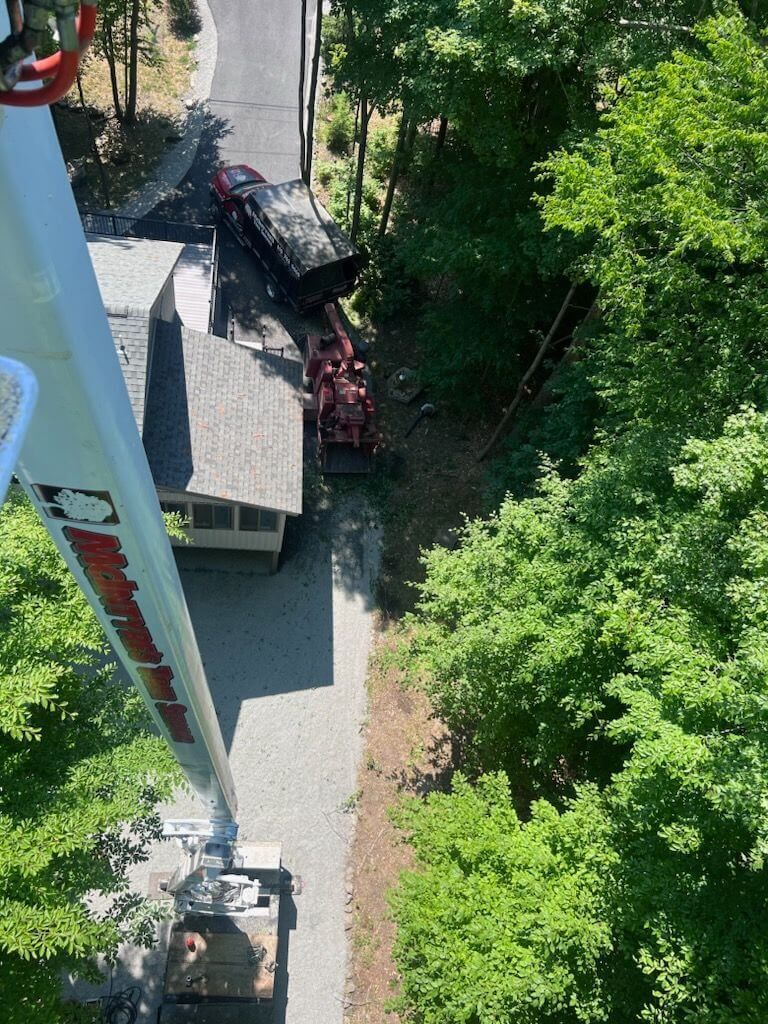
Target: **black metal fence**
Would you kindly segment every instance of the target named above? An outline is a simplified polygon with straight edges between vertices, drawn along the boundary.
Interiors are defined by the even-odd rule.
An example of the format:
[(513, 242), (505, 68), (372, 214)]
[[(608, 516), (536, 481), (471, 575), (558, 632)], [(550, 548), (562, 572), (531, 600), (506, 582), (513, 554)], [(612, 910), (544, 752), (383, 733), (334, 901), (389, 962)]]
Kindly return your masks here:
[(215, 227), (211, 225), (204, 225), (147, 219), (143, 218), (139, 219), (122, 216), (105, 212), (81, 213), (81, 221), (85, 232), (105, 235), (129, 237), (188, 244), (215, 244)]

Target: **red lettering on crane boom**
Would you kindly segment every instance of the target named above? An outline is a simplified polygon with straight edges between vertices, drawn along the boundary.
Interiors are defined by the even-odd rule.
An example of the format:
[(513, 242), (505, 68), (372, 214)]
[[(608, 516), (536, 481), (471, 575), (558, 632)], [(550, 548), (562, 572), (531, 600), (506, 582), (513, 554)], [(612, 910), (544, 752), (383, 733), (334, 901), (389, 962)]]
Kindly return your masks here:
[(137, 672), (153, 702), (173, 741), (180, 743), (194, 743), (195, 740), (186, 717), (187, 708), (177, 700), (171, 681), (174, 677), (170, 667), (162, 664), (164, 656), (157, 648), (133, 592), (139, 589), (137, 583), (126, 576), (128, 562), (121, 549), (121, 544), (118, 536), (66, 526), (62, 531), (116, 632), (118, 639), (131, 660), (137, 664)]

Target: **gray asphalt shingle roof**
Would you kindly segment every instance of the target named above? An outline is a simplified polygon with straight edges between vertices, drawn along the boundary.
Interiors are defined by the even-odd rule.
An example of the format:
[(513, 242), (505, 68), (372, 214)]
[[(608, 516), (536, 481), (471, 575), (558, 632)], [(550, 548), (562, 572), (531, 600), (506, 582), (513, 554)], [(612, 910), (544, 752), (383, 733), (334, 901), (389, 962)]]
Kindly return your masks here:
[(183, 249), (183, 244), (148, 240), (87, 234), (89, 252), (105, 307), (126, 304), (148, 313), (163, 289)]
[(144, 421), (147, 366), (150, 325), (149, 316), (139, 308), (115, 305), (107, 305), (106, 309), (118, 358), (139, 432), (142, 433)]
[(296, 514), (301, 513), (303, 416), (301, 396), (302, 364), (173, 324), (158, 322), (145, 416), (144, 443), (156, 485)]

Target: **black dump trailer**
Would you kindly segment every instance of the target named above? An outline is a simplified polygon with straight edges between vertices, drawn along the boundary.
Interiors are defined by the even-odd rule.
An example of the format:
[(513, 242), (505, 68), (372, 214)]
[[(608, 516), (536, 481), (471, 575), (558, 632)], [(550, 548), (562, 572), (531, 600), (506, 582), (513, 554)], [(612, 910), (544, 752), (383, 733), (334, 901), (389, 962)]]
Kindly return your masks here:
[(244, 240), (259, 258), (268, 276), (268, 291), (273, 297), (285, 299), (299, 312), (304, 312), (349, 294), (355, 287), (363, 259), (309, 188), (300, 179), (274, 185), (261, 185), (245, 197), (243, 230)]

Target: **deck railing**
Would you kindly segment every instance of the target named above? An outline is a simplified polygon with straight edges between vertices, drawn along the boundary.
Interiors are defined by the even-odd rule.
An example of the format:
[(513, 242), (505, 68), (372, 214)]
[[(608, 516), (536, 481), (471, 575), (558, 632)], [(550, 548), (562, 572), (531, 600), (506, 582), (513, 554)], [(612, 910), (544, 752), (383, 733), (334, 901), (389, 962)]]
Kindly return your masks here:
[(215, 245), (215, 226), (140, 218), (132, 218), (106, 212), (80, 212), (84, 232), (114, 236), (133, 237), (161, 241), (189, 244), (204, 244)]

